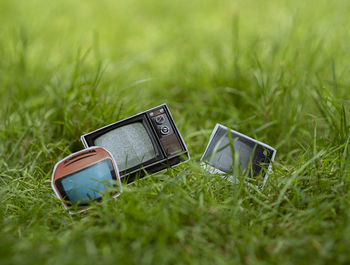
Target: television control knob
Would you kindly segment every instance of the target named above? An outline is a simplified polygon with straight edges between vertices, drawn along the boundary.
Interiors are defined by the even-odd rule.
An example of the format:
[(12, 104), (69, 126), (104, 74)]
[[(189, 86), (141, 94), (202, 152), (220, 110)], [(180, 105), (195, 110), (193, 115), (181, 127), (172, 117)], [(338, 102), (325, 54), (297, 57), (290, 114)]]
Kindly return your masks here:
[(163, 115), (160, 115), (156, 117), (155, 120), (157, 124), (161, 124), (164, 123), (165, 119)]
[(169, 134), (170, 130), (168, 126), (162, 126), (160, 130), (161, 132), (161, 134), (165, 135)]

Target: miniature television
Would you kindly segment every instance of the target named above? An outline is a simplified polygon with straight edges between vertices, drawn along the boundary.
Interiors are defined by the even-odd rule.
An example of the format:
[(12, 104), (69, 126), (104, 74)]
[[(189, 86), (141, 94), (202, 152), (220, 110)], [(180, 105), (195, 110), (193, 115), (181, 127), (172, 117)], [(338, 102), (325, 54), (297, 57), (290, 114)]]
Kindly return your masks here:
[(111, 192), (113, 197), (117, 197), (122, 190), (120, 181), (118, 168), (112, 156), (108, 151), (101, 147), (92, 147), (72, 154), (56, 164), (52, 176), (52, 187), (56, 194), (62, 201), (65, 208), (69, 209), (73, 206), (77, 206), (78, 212), (86, 210), (91, 201), (100, 201), (106, 192)]
[(250, 179), (255, 178), (258, 176), (263, 176), (263, 186), (266, 183), (270, 169), (271, 171), (271, 162), (273, 162), (276, 154), (276, 150), (270, 146), (251, 138), (236, 131), (228, 129), (229, 128), (217, 123), (210, 137), (210, 139), (206, 149), (201, 159), (201, 165), (210, 172), (229, 175), (228, 179), (232, 181), (238, 176), (232, 176), (234, 164), (234, 153), (237, 152), (238, 154), (239, 167), (242, 173), (247, 173)]
[(85, 147), (96, 146), (100, 146), (105, 148), (111, 152), (118, 166), (122, 182), (131, 183), (138, 178), (142, 178), (147, 174), (151, 175), (170, 167), (177, 165), (189, 159), (189, 154), (186, 146), (177, 128), (166, 103), (150, 110), (143, 112), (131, 117), (106, 126), (82, 136), (81, 139)]

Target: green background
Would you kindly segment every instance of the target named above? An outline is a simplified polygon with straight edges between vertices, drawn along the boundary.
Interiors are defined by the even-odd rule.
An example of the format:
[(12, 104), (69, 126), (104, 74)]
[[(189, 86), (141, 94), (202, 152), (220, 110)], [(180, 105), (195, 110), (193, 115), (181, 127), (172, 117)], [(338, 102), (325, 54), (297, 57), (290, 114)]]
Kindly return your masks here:
[[(328, 1), (298, 0), (193, 1), (119, 0), (81, 1), (1, 0), (0, 8), (0, 264), (350, 264), (349, 138), (350, 2), (343, 0)], [(167, 103), (190, 151), (192, 161), (124, 188), (124, 193), (116, 200), (107, 197), (103, 204), (97, 204), (85, 215), (68, 215), (51, 189), (50, 181), (54, 164), (65, 156), (82, 148), (79, 137), (83, 134), (163, 103)], [(199, 168), (198, 162), (205, 149), (211, 131), (217, 122), (271, 145), (278, 150), (272, 173), (264, 189), (260, 191), (241, 185), (234, 185)]]

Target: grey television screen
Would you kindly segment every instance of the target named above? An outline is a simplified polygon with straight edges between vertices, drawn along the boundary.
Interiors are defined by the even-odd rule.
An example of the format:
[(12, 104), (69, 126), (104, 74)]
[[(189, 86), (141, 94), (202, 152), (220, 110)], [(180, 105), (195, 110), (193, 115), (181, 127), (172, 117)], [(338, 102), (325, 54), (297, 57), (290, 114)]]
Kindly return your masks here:
[(108, 132), (103, 134), (94, 140), (94, 145), (103, 147), (110, 151), (114, 158), (117, 164), (119, 171), (124, 171), (139, 165), (145, 162), (153, 159), (157, 157), (158, 153), (157, 149), (154, 146), (147, 130), (142, 122), (135, 122), (112, 130)]
[(240, 168), (243, 172), (247, 169), (250, 160), (252, 156), (254, 146), (249, 145), (237, 139), (233, 139), (233, 148), (231, 147), (230, 140), (226, 132), (224, 135), (217, 135), (212, 139), (212, 143), (215, 143), (214, 147), (211, 153), (207, 153), (203, 160), (208, 163), (221, 170), (228, 173), (232, 173), (232, 169), (234, 153), (231, 151), (238, 152), (240, 161)]

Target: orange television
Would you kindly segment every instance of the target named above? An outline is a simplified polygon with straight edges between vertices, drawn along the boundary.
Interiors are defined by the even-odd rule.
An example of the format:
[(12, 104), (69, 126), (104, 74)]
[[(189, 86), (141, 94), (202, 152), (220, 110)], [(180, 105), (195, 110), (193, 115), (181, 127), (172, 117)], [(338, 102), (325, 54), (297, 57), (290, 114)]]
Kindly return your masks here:
[(87, 209), (90, 202), (93, 201), (98, 201), (102, 199), (104, 193), (108, 192), (112, 192), (113, 197), (118, 197), (121, 191), (121, 186), (118, 168), (111, 154), (105, 149), (101, 147), (91, 147), (70, 155), (56, 164), (52, 176), (52, 187), (56, 194), (62, 201), (65, 208), (69, 209), (73, 206), (78, 207), (79, 212)]

